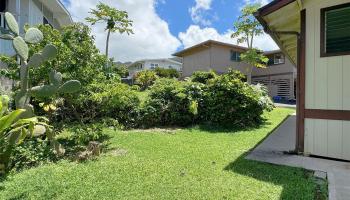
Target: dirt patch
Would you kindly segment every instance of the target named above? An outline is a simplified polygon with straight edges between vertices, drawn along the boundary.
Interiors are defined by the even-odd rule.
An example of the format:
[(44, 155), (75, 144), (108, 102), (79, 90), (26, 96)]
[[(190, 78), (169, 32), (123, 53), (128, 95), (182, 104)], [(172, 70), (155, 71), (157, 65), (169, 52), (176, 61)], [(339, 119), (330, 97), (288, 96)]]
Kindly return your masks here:
[(115, 149), (111, 151), (110, 150), (110, 154), (117, 157), (122, 156), (124, 156), (129, 152), (125, 149)]

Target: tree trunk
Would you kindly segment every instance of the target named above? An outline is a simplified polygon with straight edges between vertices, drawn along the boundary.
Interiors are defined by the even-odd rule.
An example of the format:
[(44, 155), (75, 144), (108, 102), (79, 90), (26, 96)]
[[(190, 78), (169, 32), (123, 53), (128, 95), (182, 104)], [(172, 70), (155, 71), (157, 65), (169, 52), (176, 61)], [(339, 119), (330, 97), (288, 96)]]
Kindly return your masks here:
[(252, 75), (250, 72), (247, 76), (247, 82), (248, 84), (252, 84)]
[(253, 66), (248, 66), (247, 69), (248, 67), (247, 74), (247, 82), (248, 84), (252, 84), (252, 74)]
[(109, 43), (111, 30), (109, 29), (107, 34), (106, 47), (106, 57), (107, 59), (106, 68), (109, 72)]

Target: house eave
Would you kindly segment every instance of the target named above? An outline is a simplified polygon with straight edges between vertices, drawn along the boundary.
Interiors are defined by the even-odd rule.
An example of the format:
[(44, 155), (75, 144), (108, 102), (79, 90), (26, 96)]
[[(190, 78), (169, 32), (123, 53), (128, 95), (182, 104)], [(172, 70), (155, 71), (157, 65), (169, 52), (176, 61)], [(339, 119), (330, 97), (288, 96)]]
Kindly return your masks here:
[(60, 0), (40, 0), (41, 3), (52, 11), (54, 16), (58, 22), (61, 27), (74, 23), (71, 15), (69, 12)]
[[(296, 55), (297, 47), (297, 39), (299, 35), (300, 31), (299, 29), (294, 27), (299, 27), (300, 19), (299, 13), (300, 9), (300, 1), (294, 0), (276, 0), (261, 8), (254, 14), (257, 19), (262, 25), (265, 32), (271, 36), (281, 50), (294, 65), (298, 64), (297, 63), (297, 53)], [(281, 13), (286, 14), (290, 14), (291, 17), (295, 19), (292, 21), (287, 17), (276, 17), (279, 13), (281, 16)]]

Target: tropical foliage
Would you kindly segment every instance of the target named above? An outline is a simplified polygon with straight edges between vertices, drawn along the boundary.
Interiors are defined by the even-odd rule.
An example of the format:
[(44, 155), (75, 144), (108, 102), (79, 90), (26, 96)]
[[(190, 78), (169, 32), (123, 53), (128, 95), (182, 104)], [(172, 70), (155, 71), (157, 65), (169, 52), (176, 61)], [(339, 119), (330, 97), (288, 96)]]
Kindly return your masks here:
[(195, 82), (203, 83), (203, 84), (207, 83), (207, 81), (211, 80), (217, 77), (217, 75), (214, 70), (213, 72), (212, 70), (208, 72), (204, 71), (197, 71), (192, 74), (191, 79), (194, 83)]
[(131, 28), (132, 26), (132, 22), (128, 17), (128, 13), (125, 11), (121, 11), (108, 5), (101, 2), (97, 5), (97, 9), (91, 9), (90, 13), (93, 17), (87, 17), (86, 20), (93, 25), (94, 25), (99, 22), (105, 22), (107, 25), (105, 29), (108, 33), (107, 32), (106, 47), (106, 56), (108, 59), (109, 50), (109, 46), (110, 34), (116, 32), (123, 34), (123, 33), (132, 34), (133, 32)]
[(258, 49), (254, 48), (254, 39), (258, 36), (263, 35), (263, 29), (261, 25), (258, 20), (253, 16), (261, 6), (258, 2), (257, 4), (249, 4), (244, 7), (241, 12), (241, 16), (239, 16), (237, 21), (234, 24), (234, 28), (235, 32), (231, 36), (232, 38), (236, 38), (238, 44), (244, 43), (247, 45), (248, 49), (246, 52), (242, 53), (240, 58), (243, 62), (248, 64), (247, 69), (247, 75), (248, 83), (251, 83), (251, 78), (252, 70), (254, 66), (260, 68), (265, 68), (268, 62), (268, 58)]
[(156, 73), (159, 77), (164, 78), (178, 78), (180, 77), (180, 73), (175, 69), (169, 69), (158, 67), (156, 67), (155, 70)]
[(140, 86), (142, 90), (144, 90), (148, 88), (150, 86), (159, 78), (157, 74), (154, 70), (144, 70), (139, 72), (134, 76), (135, 84), (136, 84)]
[(8, 110), (9, 100), (9, 96), (0, 96), (0, 174), (4, 174), (6, 172), (10, 169), (11, 161), (13, 152), (16, 146), (20, 144), (28, 137), (40, 137), (46, 133), (47, 139), (51, 141), (52, 146), (56, 148), (56, 153), (62, 153), (63, 149), (54, 139), (54, 134), (51, 127), (47, 124), (47, 119), (38, 117), (24, 118), (20, 118), (25, 114), (26, 110), (22, 109), (11, 111)]
[(34, 107), (30, 103), (32, 97), (49, 97), (59, 93), (62, 94), (69, 93), (73, 93), (79, 90), (81, 85), (79, 81), (75, 80), (69, 80), (65, 82), (62, 81), (62, 74), (51, 68), (49, 74), (49, 83), (31, 87), (30, 78), (30, 69), (39, 66), (43, 63), (51, 60), (57, 56), (57, 48), (51, 44), (47, 44), (41, 51), (36, 53), (29, 57), (29, 48), (28, 44), (36, 44), (41, 42), (44, 37), (42, 32), (36, 28), (27, 28), (23, 39), (19, 32), (19, 27), (17, 22), (12, 14), (7, 12), (5, 15), (5, 20), (10, 30), (2, 30), (2, 39), (4, 39), (12, 41), (13, 47), (21, 61), (21, 66), (18, 66), (20, 77), (20, 89), (15, 98), (16, 104), (16, 108), (25, 110), (21, 117), (30, 117), (34, 116)]

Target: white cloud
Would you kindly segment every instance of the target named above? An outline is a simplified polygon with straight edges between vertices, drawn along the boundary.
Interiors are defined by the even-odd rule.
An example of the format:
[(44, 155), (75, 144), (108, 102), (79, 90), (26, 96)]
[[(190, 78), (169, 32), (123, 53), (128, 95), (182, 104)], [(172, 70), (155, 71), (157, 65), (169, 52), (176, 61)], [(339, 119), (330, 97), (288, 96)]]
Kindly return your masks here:
[(189, 10), (192, 20), (195, 24), (200, 24), (204, 26), (208, 26), (212, 24), (212, 20), (216, 20), (216, 16), (210, 17), (212, 19), (208, 19), (209, 16), (208, 15), (207, 11), (211, 9), (211, 6), (212, 0), (195, 0), (196, 3), (195, 6), (191, 7)]
[[(232, 30), (227, 30), (225, 33), (221, 34), (215, 29), (213, 28), (200, 28), (200, 27), (196, 25), (192, 25), (184, 32), (179, 33), (179, 36), (178, 36), (185, 48), (192, 46), (210, 39), (227, 43), (229, 43), (237, 45), (237, 40), (232, 38), (231, 39)], [(264, 34), (263, 35), (256, 37), (254, 41), (254, 46), (258, 48), (266, 51), (267, 50), (273, 50), (278, 49), (278, 47), (268, 34)], [(248, 46), (246, 44), (242, 43), (238, 45), (242, 46)]]
[(244, 0), (244, 2), (247, 6), (247, 4), (252, 4), (259, 3), (263, 6), (269, 3), (271, 0)]
[[(163, 3), (163, 0), (136, 0), (120, 1), (116, 2), (115, 0), (71, 0), (68, 9), (72, 15), (75, 21), (87, 22), (83, 19), (89, 15), (88, 13), (92, 7), (94, 9), (99, 1), (115, 7), (118, 9), (127, 11), (129, 14), (129, 18), (134, 21), (133, 30), (135, 34), (131, 35), (121, 35), (117, 33), (112, 34), (110, 41), (110, 56), (119, 61), (133, 61), (146, 58), (153, 58), (168, 57), (177, 50), (177, 49), (181, 44), (179, 40), (170, 33), (168, 24), (157, 15), (154, 7), (156, 3)], [(92, 34), (96, 36), (96, 44), (103, 54), (104, 52), (106, 40), (105, 24), (100, 24), (93, 26)]]

